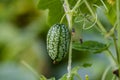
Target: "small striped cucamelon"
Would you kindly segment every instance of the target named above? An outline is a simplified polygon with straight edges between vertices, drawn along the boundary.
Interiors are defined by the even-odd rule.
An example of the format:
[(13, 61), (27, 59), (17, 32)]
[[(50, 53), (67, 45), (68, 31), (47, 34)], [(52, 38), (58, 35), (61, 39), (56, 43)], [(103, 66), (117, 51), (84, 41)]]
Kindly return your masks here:
[(69, 51), (70, 37), (71, 37), (70, 34), (69, 29), (63, 24), (56, 24), (52, 26), (48, 32), (47, 37), (47, 50), (49, 55), (54, 62), (58, 62), (62, 60)]

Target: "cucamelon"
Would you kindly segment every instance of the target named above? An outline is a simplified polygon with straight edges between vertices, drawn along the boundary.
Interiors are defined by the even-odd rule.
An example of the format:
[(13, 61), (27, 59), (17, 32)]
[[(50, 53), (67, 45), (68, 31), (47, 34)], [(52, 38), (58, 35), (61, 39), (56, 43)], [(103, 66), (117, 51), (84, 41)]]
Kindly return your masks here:
[(47, 50), (49, 55), (53, 61), (58, 62), (62, 60), (66, 55), (69, 51), (70, 37), (71, 37), (70, 34), (68, 27), (67, 27), (63, 24), (56, 24), (52, 26), (49, 30), (47, 36)]

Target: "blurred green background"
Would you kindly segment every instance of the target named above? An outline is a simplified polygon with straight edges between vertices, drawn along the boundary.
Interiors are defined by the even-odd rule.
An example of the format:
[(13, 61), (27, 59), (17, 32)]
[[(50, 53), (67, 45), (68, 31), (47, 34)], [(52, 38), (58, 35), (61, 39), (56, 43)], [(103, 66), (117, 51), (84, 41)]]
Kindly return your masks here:
[[(39, 80), (38, 76), (36, 72), (43, 75), (48, 78), (55, 77), (56, 77), (56, 80), (58, 80), (63, 74), (67, 73), (67, 63), (68, 59), (67, 57), (57, 64), (53, 64), (47, 53), (46, 46), (46, 34), (50, 27), (47, 22), (48, 20), (48, 10), (42, 10), (38, 9), (37, 5), (39, 1), (40, 0), (0, 0), (0, 80)], [(89, 75), (89, 80), (101, 80), (103, 74), (107, 67), (114, 64), (109, 58), (106, 54), (90, 54), (83, 52), (73, 50), (73, 56), (72, 67), (84, 65), (82, 64), (87, 63), (92, 64), (90, 67), (86, 68), (82, 67), (78, 72), (82, 78), (84, 80), (85, 80), (85, 75)], [(76, 33), (75, 40), (79, 42), (79, 38), (83, 38), (83, 41), (90, 40), (95, 40), (101, 42), (106, 42), (101, 34), (93, 28), (94, 29), (84, 30), (86, 31), (81, 30), (81, 25), (77, 24), (74, 24), (74, 28), (76, 29)], [(110, 73), (109, 71), (109, 76), (112, 75), (112, 70)], [(107, 77), (109, 78), (105, 80), (110, 80), (111, 77)], [(112, 52), (116, 52), (113, 49)], [(111, 48), (113, 48), (112, 45)]]

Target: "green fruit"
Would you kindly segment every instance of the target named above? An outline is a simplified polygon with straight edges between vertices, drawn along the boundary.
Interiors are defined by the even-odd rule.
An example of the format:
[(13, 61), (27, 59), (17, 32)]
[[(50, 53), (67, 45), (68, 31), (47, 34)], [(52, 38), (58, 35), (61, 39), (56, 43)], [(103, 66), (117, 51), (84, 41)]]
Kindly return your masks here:
[(54, 60), (56, 62), (57, 60), (57, 62), (62, 60), (69, 51), (70, 37), (71, 37), (70, 34), (69, 29), (63, 24), (56, 24), (52, 26), (48, 32), (47, 37), (47, 47), (48, 53), (52, 60)]

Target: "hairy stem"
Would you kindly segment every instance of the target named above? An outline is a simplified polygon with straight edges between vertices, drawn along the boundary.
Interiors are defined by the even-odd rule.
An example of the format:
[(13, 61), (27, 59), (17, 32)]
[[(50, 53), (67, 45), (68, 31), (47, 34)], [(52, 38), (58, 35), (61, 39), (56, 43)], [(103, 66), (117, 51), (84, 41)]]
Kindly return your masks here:
[(71, 38), (69, 50), (68, 63), (68, 68), (67, 66), (68, 72), (68, 77), (67, 75), (68, 80), (70, 79), (71, 74), (71, 70), (72, 58), (72, 38)]
[[(71, 10), (70, 9), (69, 5), (68, 0), (65, 0), (63, 5), (65, 12), (66, 13), (67, 13)], [(68, 26), (70, 27), (71, 26), (70, 19), (71, 21), (70, 17), (71, 19), (71, 14), (66, 14), (66, 17), (68, 22)]]
[[(71, 71), (72, 57), (72, 38), (71, 38), (69, 50), (68, 61), (68, 67), (67, 68), (68, 72), (67, 79), (69, 80), (70, 79)], [(72, 28), (72, 15), (70, 14), (66, 14), (66, 17), (67, 19), (70, 32), (71, 32)], [(66, 13), (70, 11), (68, 0), (65, 0), (64, 5), (63, 6)]]
[[(68, 0), (65, 0), (64, 3), (64, 5), (63, 5), (66, 15), (66, 17), (67, 19), (70, 32), (71, 34), (72, 32), (72, 24), (73, 26), (72, 22), (73, 14), (75, 10), (79, 7), (81, 0), (78, 0), (76, 4), (72, 10), (70, 9), (69, 5)], [(68, 61), (68, 65), (67, 70), (68, 68), (68, 74), (67, 79), (70, 80), (71, 72), (72, 56), (72, 37), (71, 37), (69, 49)]]

